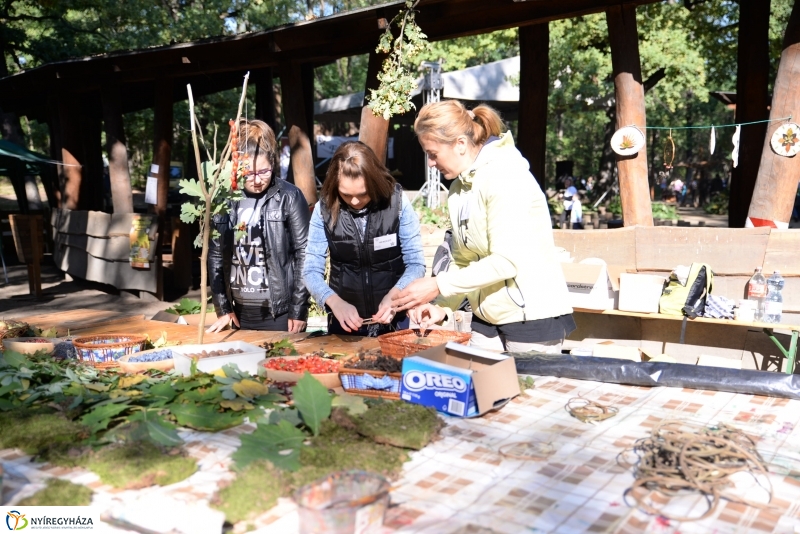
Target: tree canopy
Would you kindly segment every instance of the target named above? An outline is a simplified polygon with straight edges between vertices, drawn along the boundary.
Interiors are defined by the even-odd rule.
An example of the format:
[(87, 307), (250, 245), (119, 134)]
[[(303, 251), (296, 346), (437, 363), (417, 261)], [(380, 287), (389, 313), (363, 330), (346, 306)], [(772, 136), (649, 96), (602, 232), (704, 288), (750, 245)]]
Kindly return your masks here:
[[(207, 37), (256, 31), (378, 3), (374, 0), (138, 0), (0, 0), (0, 77), (53, 61), (120, 50), (138, 49)], [(637, 7), (637, 17), (643, 78), (652, 82), (646, 93), (648, 126), (676, 126), (733, 123), (733, 113), (719, 102), (709, 98), (710, 91), (736, 91), (736, 63), (739, 8), (737, 0), (711, 0), (692, 2), (672, 0)], [(574, 161), (574, 174), (582, 176), (602, 174), (613, 105), (614, 90), (605, 14), (596, 14), (550, 23), (550, 86), (547, 149), (547, 181), (553, 183), (556, 161)], [(518, 55), (518, 30), (511, 29), (434, 43), (421, 60), (444, 59), (443, 70), (450, 71)], [(732, 129), (718, 130), (716, 154), (708, 155), (708, 130), (675, 130), (672, 135), (678, 148), (676, 162), (690, 170), (701, 162), (709, 173), (727, 173)], [(366, 55), (345, 58), (315, 69), (315, 96), (321, 99), (364, 89), (367, 61)], [(144, 168), (149, 158), (153, 111), (143, 111), (125, 117), (133, 163)], [(784, 29), (793, 4), (792, 0), (771, 0), (770, 36), (772, 80), (779, 60)], [(201, 114), (225, 120), (223, 109), (230, 109), (237, 98), (235, 89), (200, 99)], [(661, 148), (668, 131), (647, 130), (652, 178), (662, 166)], [(24, 130), (32, 147), (46, 152), (42, 125), (30, 124)], [(175, 159), (182, 159), (188, 145), (185, 128), (176, 127)], [(185, 103), (176, 103), (175, 123), (189, 123)]]

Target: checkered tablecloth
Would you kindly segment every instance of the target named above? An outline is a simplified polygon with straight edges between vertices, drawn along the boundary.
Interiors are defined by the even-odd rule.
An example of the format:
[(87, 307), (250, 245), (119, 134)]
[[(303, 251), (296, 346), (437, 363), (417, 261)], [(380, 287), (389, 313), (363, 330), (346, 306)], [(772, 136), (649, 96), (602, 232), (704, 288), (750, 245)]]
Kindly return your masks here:
[[(410, 456), (401, 478), (393, 484), (392, 504), (385, 518), (384, 533), (479, 534), (531, 532), (592, 533), (792, 533), (800, 530), (800, 401), (718, 392), (669, 388), (644, 388), (546, 377), (536, 379), (535, 389), (507, 404), (501, 411), (473, 419), (447, 418), (442, 438)], [(751, 435), (764, 459), (770, 466), (774, 509), (761, 510), (723, 501), (712, 517), (701, 521), (679, 523), (641, 513), (625, 504), (624, 493), (634, 480), (631, 473), (617, 464), (617, 455), (663, 420), (678, 420), (701, 425), (728, 423)], [(91, 486), (95, 491), (93, 507), (132, 513), (141, 502), (162, 502), (165, 507), (181, 505), (207, 511), (209, 499), (233, 477), (230, 456), (238, 446), (240, 433), (252, 431), (251, 424), (215, 434), (182, 431), (189, 453), (199, 461), (199, 471), (185, 481), (168, 487), (123, 491), (104, 486), (94, 474), (81, 469), (70, 470), (30, 462), (30, 458), (14, 450), (0, 451), (5, 471), (5, 504), (11, 504), (41, 488), (46, 477), (55, 476)], [(263, 513), (253, 525), (259, 534), (283, 534), (297, 532), (297, 514), (293, 502), (281, 499), (276, 507)], [(619, 415), (597, 424), (582, 423), (564, 411), (568, 399), (579, 396), (619, 408)], [(687, 514), (701, 514), (707, 504), (699, 495), (678, 503)]]

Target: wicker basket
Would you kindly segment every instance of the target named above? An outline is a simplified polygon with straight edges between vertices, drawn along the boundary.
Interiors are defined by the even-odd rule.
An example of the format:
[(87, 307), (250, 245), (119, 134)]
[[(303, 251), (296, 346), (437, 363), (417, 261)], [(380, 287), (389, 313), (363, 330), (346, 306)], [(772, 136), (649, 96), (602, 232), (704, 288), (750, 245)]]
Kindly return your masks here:
[[(435, 346), (443, 345), (451, 341), (463, 344), (467, 344), (471, 337), (471, 333), (463, 333), (450, 330), (430, 330), (422, 331), (418, 329), (408, 329), (381, 335), (377, 338), (380, 344), (381, 352), (385, 355), (397, 358), (401, 358)], [(421, 343), (417, 340), (421, 338), (428, 340), (430, 342)]]
[(140, 351), (146, 342), (146, 336), (129, 334), (104, 334), (74, 338), (73, 344), (80, 360), (99, 368), (108, 368), (117, 367), (119, 358), (125, 355)]
[[(367, 370), (348, 368), (345, 367), (340, 370), (339, 375), (344, 391), (348, 393), (368, 397), (400, 400), (400, 387), (402, 380), (402, 373), (388, 373), (384, 371)], [(372, 379), (381, 380), (388, 376), (391, 383), (386, 389), (377, 389)], [(373, 379), (367, 378), (365, 379), (366, 375)]]

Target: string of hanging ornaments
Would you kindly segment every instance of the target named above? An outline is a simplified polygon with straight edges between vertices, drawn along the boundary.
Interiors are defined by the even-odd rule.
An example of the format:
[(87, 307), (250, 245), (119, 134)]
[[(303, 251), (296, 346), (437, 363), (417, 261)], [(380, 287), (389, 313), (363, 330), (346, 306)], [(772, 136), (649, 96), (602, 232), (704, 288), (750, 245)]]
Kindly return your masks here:
[(775, 130), (770, 140), (770, 145), (774, 153), (783, 157), (792, 157), (800, 151), (800, 125), (791, 121), (792, 116), (782, 118), (748, 122), (719, 125), (687, 126), (673, 127), (652, 126), (640, 127), (636, 125), (625, 126), (618, 129), (613, 135), (611, 141), (611, 149), (620, 156), (630, 156), (639, 152), (645, 145), (646, 138), (643, 129), (664, 130), (670, 130), (663, 150), (664, 164), (667, 171), (672, 169), (676, 151), (675, 144), (672, 134), (673, 130), (702, 129), (710, 129), (709, 152), (713, 155), (716, 147), (716, 129), (721, 128), (736, 127), (732, 139), (733, 148), (731, 154), (734, 168), (738, 166), (738, 158), (741, 127), (754, 124), (787, 121)]

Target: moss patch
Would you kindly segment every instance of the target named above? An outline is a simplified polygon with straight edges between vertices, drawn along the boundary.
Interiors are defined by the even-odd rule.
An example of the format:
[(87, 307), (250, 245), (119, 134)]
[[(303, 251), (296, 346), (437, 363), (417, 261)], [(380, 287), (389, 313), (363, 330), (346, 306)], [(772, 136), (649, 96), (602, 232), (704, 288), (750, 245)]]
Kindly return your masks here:
[(228, 486), (220, 490), (211, 505), (223, 512), (229, 522), (233, 523), (254, 518), (273, 507), (276, 503), (279, 496), (283, 495), (283, 473), (266, 461), (260, 461), (249, 464), (245, 470), (238, 473), (236, 479)]
[(131, 442), (121, 446), (108, 446), (90, 454), (81, 460), (81, 464), (98, 475), (104, 483), (118, 488), (135, 489), (156, 485), (169, 485), (185, 479), (192, 475), (197, 469), (196, 461), (183, 455), (181, 451), (172, 450), (167, 453), (161, 448), (149, 442)]
[(300, 455), (301, 468), (295, 472), (278, 470), (267, 462), (259, 462), (248, 465), (229, 486), (219, 492), (212, 506), (224, 512), (228, 521), (232, 523), (253, 519), (271, 508), (280, 496), (289, 497), (297, 488), (337, 471), (357, 469), (381, 474), (392, 480), (400, 474), (403, 464), (408, 458), (407, 452), (401, 449), (377, 443), (331, 421), (323, 421), (318, 437), (311, 438), (311, 444), (302, 448)]
[(88, 506), (91, 502), (93, 491), (89, 488), (85, 486), (72, 483), (64, 480), (54, 478), (47, 481), (47, 486), (33, 495), (25, 499), (21, 500), (18, 504), (22, 506)]
[(421, 449), (437, 436), (442, 424), (434, 409), (399, 401), (390, 401), (374, 405), (363, 414), (352, 419), (358, 433), (379, 443), (417, 450)]
[(58, 464), (68, 463), (70, 450), (79, 446), (80, 442), (90, 436), (87, 428), (76, 422), (70, 421), (58, 414), (48, 411), (31, 409), (33, 410), (15, 410), (7, 412), (0, 412), (0, 426), (3, 430), (0, 434), (0, 448), (18, 448), (27, 453)]

